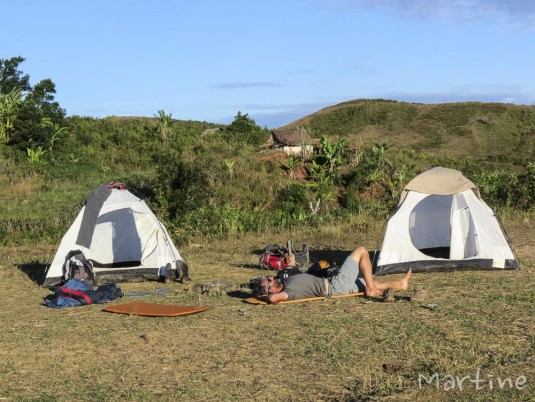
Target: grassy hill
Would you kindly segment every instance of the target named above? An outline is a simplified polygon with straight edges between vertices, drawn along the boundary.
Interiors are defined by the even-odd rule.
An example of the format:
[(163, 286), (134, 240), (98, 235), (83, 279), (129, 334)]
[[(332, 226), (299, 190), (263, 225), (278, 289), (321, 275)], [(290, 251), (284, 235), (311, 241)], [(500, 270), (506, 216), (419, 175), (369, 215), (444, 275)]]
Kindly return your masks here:
[(508, 104), (471, 102), (438, 104), (419, 104), (382, 100), (354, 100), (329, 107), (302, 118), (283, 127), (290, 128), (297, 126), (305, 127), (312, 136), (318, 136), (325, 134), (347, 138), (353, 144), (388, 143), (392, 148), (401, 149), (406, 148), (454, 158), (467, 157), (517, 164), (532, 159), (535, 154), (535, 107)]
[[(146, 198), (180, 241), (200, 240), (215, 236), (223, 238), (229, 234), (284, 229), (306, 225), (314, 226), (362, 215), (381, 219), (394, 207), (403, 186), (420, 172), (437, 165), (460, 170), (479, 186), (487, 201), (496, 208), (530, 209), (535, 200), (535, 107), (508, 104), (462, 103), (429, 105), (380, 100), (355, 100), (327, 108), (288, 124), (286, 128), (302, 126), (314, 137), (327, 139), (326, 147), (341, 145), (336, 159), (322, 148), (314, 160), (301, 160), (271, 151), (261, 151), (257, 145), (268, 138), (269, 132), (255, 127), (245, 114), (240, 122), (226, 127), (206, 122), (174, 120), (164, 142), (159, 134), (159, 120), (155, 118), (115, 117), (100, 119), (76, 116), (67, 118), (67, 128), (54, 143), (46, 144), (41, 155), (0, 144), (0, 184), (5, 190), (0, 195), (1, 210), (0, 233), (3, 244), (58, 241), (87, 194), (102, 183), (121, 181)], [(309, 206), (321, 199), (321, 207), (317, 213)], [(335, 162), (335, 171), (328, 165)]]

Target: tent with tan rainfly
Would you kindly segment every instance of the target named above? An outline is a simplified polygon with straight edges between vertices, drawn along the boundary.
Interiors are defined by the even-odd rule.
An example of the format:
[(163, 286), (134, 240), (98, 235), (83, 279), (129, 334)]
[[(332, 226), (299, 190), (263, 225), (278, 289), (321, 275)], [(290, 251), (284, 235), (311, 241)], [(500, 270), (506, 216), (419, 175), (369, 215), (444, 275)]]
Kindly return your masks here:
[(92, 264), (96, 283), (135, 281), (150, 279), (158, 279), (167, 268), (177, 272), (184, 264), (181, 256), (165, 228), (143, 200), (130, 192), (122, 185), (118, 186), (114, 185), (102, 185), (87, 197), (85, 204), (72, 224), (63, 237), (46, 275), (43, 286), (52, 286), (67, 280), (65, 269), (66, 258), (71, 251), (80, 250)]
[(501, 224), (492, 210), (482, 199), (476, 186), (459, 171), (441, 167), (435, 167), (419, 175), (407, 184), (402, 193), (396, 212), (388, 221), (377, 261), (376, 275), (406, 272), (410, 267), (415, 272), (467, 269), (512, 269), (519, 268), (519, 264), (513, 253)]

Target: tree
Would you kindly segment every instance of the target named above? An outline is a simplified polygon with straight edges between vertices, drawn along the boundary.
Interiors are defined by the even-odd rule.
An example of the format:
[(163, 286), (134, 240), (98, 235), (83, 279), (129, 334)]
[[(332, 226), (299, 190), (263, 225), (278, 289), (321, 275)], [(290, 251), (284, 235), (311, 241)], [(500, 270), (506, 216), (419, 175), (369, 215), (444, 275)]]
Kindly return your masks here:
[(21, 91), (17, 88), (13, 88), (11, 92), (5, 94), (0, 92), (0, 141), (5, 143), (9, 142), (11, 134), (14, 128), (13, 123), (17, 116), (19, 106), (21, 98)]
[(154, 116), (160, 119), (159, 126), (159, 128), (160, 138), (162, 142), (167, 143), (169, 130), (172, 122), (172, 115), (171, 113), (167, 114), (164, 110), (159, 110), (157, 115), (155, 114)]
[(310, 168), (311, 173), (315, 181), (320, 184), (331, 184), (338, 178), (340, 169), (345, 163), (345, 159), (347, 151), (347, 147), (345, 139), (338, 139), (334, 142), (331, 142), (327, 136), (323, 135), (320, 141), (320, 148), (312, 161), (312, 165)]
[(25, 75), (18, 69), (20, 64), (26, 60), (20, 56), (9, 59), (0, 59), (0, 94), (8, 94), (17, 88), (23, 93), (31, 90), (31, 87), (29, 83), (29, 75)]
[(256, 146), (260, 145), (265, 141), (268, 134), (267, 130), (262, 128), (256, 124), (255, 120), (249, 117), (248, 114), (243, 114), (239, 111), (236, 116), (234, 121), (226, 127), (226, 137), (230, 140), (240, 143), (245, 143)]
[[(29, 148), (48, 147), (50, 142), (58, 128), (62, 127), (66, 113), (54, 99), (56, 91), (54, 82), (49, 79), (44, 79), (32, 87), (30, 83), (30, 77), (19, 69), (20, 64), (26, 60), (19, 56), (8, 59), (0, 59), (0, 101), (4, 103), (3, 115), (0, 119), (0, 123), (7, 133), (8, 139), (5, 134), (2, 138), (8, 145), (15, 146), (22, 150)], [(9, 132), (7, 132), (7, 114), (9, 114)]]

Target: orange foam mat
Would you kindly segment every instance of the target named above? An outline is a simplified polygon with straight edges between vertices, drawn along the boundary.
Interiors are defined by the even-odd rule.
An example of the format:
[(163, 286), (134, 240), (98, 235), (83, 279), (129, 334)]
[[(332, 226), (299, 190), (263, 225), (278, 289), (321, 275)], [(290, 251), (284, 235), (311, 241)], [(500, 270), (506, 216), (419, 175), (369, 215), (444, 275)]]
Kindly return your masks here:
[(132, 303), (127, 303), (109, 306), (104, 309), (104, 311), (116, 313), (135, 315), (158, 317), (171, 317), (198, 313), (207, 310), (209, 306), (187, 306), (173, 305), (139, 302), (130, 302)]
[[(347, 294), (343, 295), (331, 296), (330, 298), (324, 297), (317, 297), (307, 298), (292, 300), (283, 301), (276, 304), (282, 304), (302, 302), (314, 301), (334, 299), (339, 299), (343, 298), (359, 296), (363, 296), (365, 294), (362, 292), (355, 293)], [(269, 304), (262, 300), (252, 297), (250, 298), (244, 299), (244, 302), (251, 304)]]

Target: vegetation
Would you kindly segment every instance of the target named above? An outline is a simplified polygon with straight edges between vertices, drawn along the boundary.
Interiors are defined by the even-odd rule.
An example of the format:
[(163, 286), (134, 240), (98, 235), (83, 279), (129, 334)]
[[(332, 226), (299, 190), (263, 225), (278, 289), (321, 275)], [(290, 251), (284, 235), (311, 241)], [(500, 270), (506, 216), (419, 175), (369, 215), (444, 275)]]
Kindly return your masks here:
[[(181, 247), (180, 252), (187, 259), (193, 280), (190, 284), (119, 283), (124, 292), (171, 290), (166, 296), (124, 297), (113, 304), (141, 301), (166, 304), (209, 306), (208, 310), (199, 314), (173, 318), (140, 317), (102, 312), (102, 304), (56, 311), (39, 305), (50, 292), (35, 284), (43, 265), (55, 251), (53, 246), (0, 248), (2, 259), (0, 271), (3, 329), (0, 333), (0, 398), (16, 401), (64, 401), (68, 400), (101, 401), (244, 401), (527, 401), (533, 400), (535, 371), (533, 359), (535, 353), (533, 307), (535, 220), (506, 220), (508, 231), (516, 241), (523, 270), (502, 272), (469, 272), (413, 274), (412, 284), (425, 287), (430, 295), (425, 303), (374, 303), (360, 297), (274, 306), (255, 306), (244, 304), (241, 299), (250, 293), (239, 286), (267, 272), (257, 268), (259, 248), (271, 242), (307, 241), (315, 258), (329, 256), (341, 261), (356, 242), (373, 248), (382, 223), (362, 217), (335, 226), (327, 225), (309, 231), (299, 228), (285, 232), (248, 235)], [(478, 369), (483, 380), (493, 379), (493, 390), (487, 381), (478, 385), (465, 379), (462, 389), (447, 381), (449, 376), (476, 378)], [(231, 287), (216, 286), (210, 291), (197, 291), (196, 285), (231, 282)], [(437, 373), (440, 383), (419, 379), (419, 374), (428, 379)], [(527, 388), (517, 389), (515, 382), (526, 378)], [(500, 389), (497, 378), (513, 380)], [(411, 290), (395, 295), (412, 296)]]
[[(24, 58), (0, 59), (0, 132), (3, 140), (0, 146), (0, 181), (12, 188), (0, 196), (6, 211), (0, 218), (0, 232), (4, 245), (27, 244), (37, 241), (57, 242), (86, 195), (99, 184), (119, 179), (148, 200), (180, 243), (226, 237), (230, 234), (290, 229), (299, 226), (338, 223), (357, 213), (382, 220), (393, 210), (404, 185), (421, 171), (437, 165), (459, 169), (479, 186), (487, 202), (497, 209), (530, 210), (535, 202), (535, 169), (532, 161), (535, 150), (535, 108), (526, 106), (472, 103), (435, 105), (421, 105), (379, 100), (361, 100), (348, 102), (320, 111), (289, 126), (299, 124), (321, 140), (313, 158), (260, 153), (258, 146), (267, 140), (270, 130), (258, 126), (252, 118), (239, 112), (231, 124), (224, 126), (203, 122), (173, 120), (171, 115), (160, 109), (152, 118), (129, 118), (111, 117), (100, 119), (77, 116), (64, 117), (65, 113), (53, 99), (54, 83), (46, 79), (32, 87), (29, 76), (18, 69)], [(39, 229), (27, 231), (28, 225)]]
[(57, 140), (57, 134), (62, 128), (65, 112), (54, 99), (55, 85), (50, 79), (44, 79), (33, 86), (29, 84), (30, 77), (19, 69), (19, 65), (26, 59), (19, 57), (15, 57), (10, 59), (0, 59), (0, 106), (0, 141), (23, 150), (43, 148), (53, 146), (53, 142)]
[[(534, 400), (533, 284), (535, 223), (535, 109), (531, 106), (473, 103), (426, 105), (380, 100), (358, 100), (337, 105), (294, 122), (321, 141), (311, 158), (258, 149), (270, 133), (240, 111), (230, 125), (176, 120), (162, 109), (149, 118), (67, 116), (54, 99), (54, 83), (47, 79), (31, 87), (30, 77), (19, 70), (23, 57), (0, 60), (0, 230), (1, 321), (4, 329), (0, 334), (0, 399), (55, 401), (73, 399), (102, 401), (145, 400), (320, 400), (331, 401), (380, 400)], [(283, 244), (288, 238), (309, 243), (314, 257), (340, 262), (357, 243), (375, 249), (386, 216), (394, 210), (404, 185), (422, 171), (437, 165), (458, 169), (479, 186), (485, 200), (500, 213), (524, 267), (520, 271), (414, 274), (413, 283), (425, 286), (431, 295), (428, 303), (373, 303), (358, 298), (281, 306), (250, 306), (240, 301), (249, 294), (243, 284), (265, 272), (258, 269), (258, 250), (272, 242)], [(104, 314), (100, 305), (59, 311), (36, 307), (49, 291), (38, 286), (58, 244), (90, 190), (110, 181), (124, 182), (131, 191), (145, 198), (167, 227), (189, 265), (194, 281), (188, 284), (120, 284), (125, 291), (151, 290), (166, 286), (173, 291), (167, 295), (143, 298), (157, 303), (210, 306), (206, 313), (173, 319)], [(453, 386), (444, 376), (475, 377), (478, 369), (485, 379), (512, 379), (512, 385), (478, 388), (465, 380), (463, 390)], [(230, 279), (232, 291), (199, 292), (195, 287), (201, 282)], [(419, 374), (429, 378), (436, 372), (442, 380), (438, 386), (418, 383)], [(514, 382), (524, 375), (528, 386), (519, 390)], [(119, 303), (136, 301), (126, 295)]]

